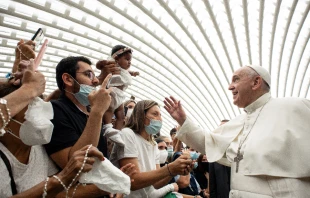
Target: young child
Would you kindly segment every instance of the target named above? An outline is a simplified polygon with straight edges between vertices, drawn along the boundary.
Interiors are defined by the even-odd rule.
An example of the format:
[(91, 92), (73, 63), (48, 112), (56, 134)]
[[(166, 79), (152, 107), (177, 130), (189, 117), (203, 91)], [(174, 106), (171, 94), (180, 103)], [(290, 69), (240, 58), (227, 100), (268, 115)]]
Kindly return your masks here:
[[(137, 72), (129, 72), (128, 69), (130, 68), (132, 56), (132, 49), (122, 45), (117, 45), (112, 48), (111, 54), (111, 58), (115, 60), (116, 65), (118, 65), (121, 69), (120, 75), (113, 75), (107, 87), (112, 87), (111, 98), (112, 96), (111, 104), (109, 108), (103, 116), (103, 120), (105, 124), (103, 128), (105, 131), (104, 135), (108, 138), (113, 142), (117, 144), (124, 145), (124, 143), (120, 135), (120, 131), (123, 126), (125, 117), (124, 112), (124, 107), (123, 103), (125, 100), (125, 91), (132, 82), (132, 76), (136, 76), (140, 74)], [(112, 123), (112, 118), (114, 114), (116, 119), (114, 129)]]

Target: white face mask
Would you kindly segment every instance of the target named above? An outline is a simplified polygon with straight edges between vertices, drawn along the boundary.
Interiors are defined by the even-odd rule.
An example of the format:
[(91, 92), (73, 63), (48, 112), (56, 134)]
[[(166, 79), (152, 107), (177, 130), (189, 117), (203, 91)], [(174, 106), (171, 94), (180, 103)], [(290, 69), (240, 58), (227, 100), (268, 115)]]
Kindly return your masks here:
[(133, 109), (128, 109), (126, 114), (126, 118), (127, 116), (129, 119), (133, 111)]
[(166, 150), (160, 150), (160, 155), (159, 160), (160, 164), (164, 164), (166, 162), (168, 155), (168, 151)]
[(19, 132), (19, 136), (22, 142), (27, 145), (32, 146), (37, 145), (41, 145), (49, 143), (52, 135), (54, 126), (49, 119), (42, 119), (38, 120), (34, 123), (26, 120), (24, 123), (20, 123), (20, 122), (14, 119), (10, 119), (17, 123), (21, 124), (21, 126)]

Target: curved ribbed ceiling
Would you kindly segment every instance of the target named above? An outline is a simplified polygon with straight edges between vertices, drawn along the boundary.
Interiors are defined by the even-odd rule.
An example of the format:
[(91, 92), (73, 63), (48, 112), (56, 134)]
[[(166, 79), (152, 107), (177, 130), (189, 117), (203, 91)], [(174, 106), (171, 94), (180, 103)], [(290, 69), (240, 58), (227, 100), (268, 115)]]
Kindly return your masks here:
[[(107, 58), (113, 46), (119, 44), (127, 45), (134, 50), (131, 70), (140, 72), (140, 76), (135, 78), (133, 84), (127, 91), (128, 99), (132, 94), (137, 100), (152, 99), (163, 105), (164, 97), (172, 95), (181, 100), (184, 107), (190, 117), (196, 120), (199, 125), (210, 130), (215, 129), (222, 119), (231, 119), (240, 114), (240, 110), (232, 104), (232, 94), (227, 90), (233, 71), (246, 64), (261, 65), (270, 72), (272, 81), (271, 92), (273, 97), (285, 97), (292, 96), (297, 97), (310, 98), (310, 71), (309, 67), (310, 55), (310, 17), (309, 13), (310, 1), (306, 0), (183, 0), (75, 0), (68, 1), (44, 0), (20, 0), (14, 1), (0, 0), (0, 66), (0, 73), (2, 77), (11, 70), (14, 60), (14, 48), (20, 39), (30, 39), (39, 27), (43, 29), (50, 42), (42, 63), (39, 69), (47, 77), (46, 94), (50, 93), (57, 88), (55, 77), (55, 67), (62, 58), (72, 55), (82, 55), (91, 59), (94, 65), (98, 60)], [(164, 123), (162, 133), (167, 134), (176, 124), (163, 108), (162, 112)]]

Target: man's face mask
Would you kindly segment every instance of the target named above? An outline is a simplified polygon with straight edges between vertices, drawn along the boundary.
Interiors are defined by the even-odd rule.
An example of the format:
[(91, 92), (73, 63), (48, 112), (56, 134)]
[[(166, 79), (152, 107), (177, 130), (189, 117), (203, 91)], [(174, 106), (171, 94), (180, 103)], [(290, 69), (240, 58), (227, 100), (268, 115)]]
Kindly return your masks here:
[(145, 129), (148, 134), (153, 135), (158, 134), (156, 133), (160, 132), (162, 125), (162, 121), (158, 120), (151, 119), (147, 117), (146, 118), (150, 120), (150, 123), (147, 127), (145, 124)]
[[(14, 119), (10, 119), (17, 123), (21, 125), (19, 132), (19, 137), (24, 144), (31, 146), (37, 145), (41, 145), (49, 143), (52, 135), (54, 126), (49, 119), (39, 119), (34, 123), (26, 120), (26, 121), (22, 123)], [(16, 137), (18, 136), (13, 135)]]
[(95, 90), (95, 88), (91, 86), (83, 84), (80, 84), (80, 88), (79, 92), (75, 93), (74, 95), (75, 97), (79, 102), (81, 104), (84, 106), (89, 106), (90, 104), (88, 99), (88, 95), (94, 90)]
[(160, 164), (164, 164), (166, 162), (168, 155), (168, 154), (167, 150), (163, 149), (165, 150), (160, 150), (160, 155), (159, 160)]
[(190, 151), (190, 155), (192, 160), (197, 160), (199, 156), (199, 154), (198, 153), (194, 151)]
[(74, 95), (74, 96), (78, 101), (81, 105), (85, 106), (89, 106), (90, 104), (88, 99), (88, 95), (97, 88), (94, 87), (89, 85), (84, 84), (80, 84), (72, 77), (76, 83), (80, 86), (79, 92), (75, 93), (70, 92), (65, 90), (65, 91)]

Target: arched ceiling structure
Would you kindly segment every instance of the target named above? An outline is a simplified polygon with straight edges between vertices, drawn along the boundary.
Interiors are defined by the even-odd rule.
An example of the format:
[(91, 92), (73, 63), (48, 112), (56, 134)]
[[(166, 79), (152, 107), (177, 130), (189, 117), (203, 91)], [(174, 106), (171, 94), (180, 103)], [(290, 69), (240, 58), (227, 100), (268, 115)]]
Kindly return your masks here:
[[(70, 55), (82, 55), (90, 58), (94, 64), (101, 59), (106, 59), (114, 45), (123, 44), (130, 47), (134, 50), (131, 70), (139, 71), (141, 76), (134, 78), (134, 84), (127, 90), (128, 98), (132, 95), (139, 99), (152, 99), (163, 105), (163, 98), (172, 95), (181, 100), (188, 115), (197, 122), (200, 126), (210, 130), (216, 128), (222, 119), (232, 119), (243, 111), (232, 105), (232, 94), (227, 90), (233, 71), (246, 64), (261, 65), (269, 71), (272, 79), (271, 92), (273, 97), (297, 97), (310, 98), (310, 71), (309, 67), (310, 55), (310, 16), (309, 12), (310, 0), (126, 0), (18, 0), (14, 1), (0, 0), (0, 73), (1, 77), (11, 70), (14, 59), (14, 49), (19, 39), (30, 39), (39, 27), (44, 29), (45, 37), (49, 39), (49, 45), (39, 70), (45, 74), (47, 80), (46, 89), (47, 94), (51, 92), (57, 88), (55, 77), (55, 67), (61, 59)], [(162, 133), (167, 134), (176, 124), (163, 108), (162, 112), (164, 121)]]

